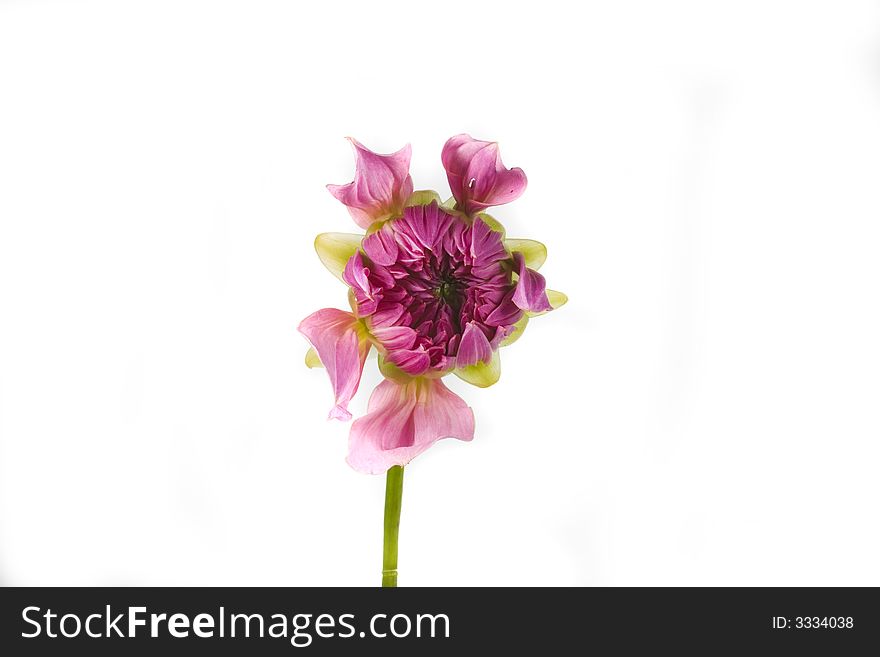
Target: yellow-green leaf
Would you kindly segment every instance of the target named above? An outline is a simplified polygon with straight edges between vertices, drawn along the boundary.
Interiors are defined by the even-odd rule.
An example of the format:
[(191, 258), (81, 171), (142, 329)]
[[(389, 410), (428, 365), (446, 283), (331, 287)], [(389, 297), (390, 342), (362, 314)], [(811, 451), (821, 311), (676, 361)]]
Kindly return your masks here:
[(493, 217), (486, 213), (479, 213), (477, 216), (485, 223), (489, 226), (489, 228), (495, 232), (501, 233), (503, 239), (506, 232), (504, 226)]
[(517, 341), (523, 333), (528, 323), (529, 319), (527, 314), (523, 312), (523, 316), (513, 325), (513, 331), (505, 338), (501, 341), (500, 346), (507, 346)]
[(305, 363), (308, 368), (324, 367), (316, 351), (313, 347), (310, 347), (306, 353), (305, 358)]
[(406, 206), (428, 205), (436, 201), (440, 206), (441, 200), (439, 195), (436, 191), (430, 190), (419, 190), (412, 193), (406, 203)]
[(546, 292), (549, 301), (554, 310), (559, 308), (564, 305), (568, 302), (568, 297), (563, 293), (558, 291), (547, 289)]
[(342, 233), (321, 233), (315, 239), (315, 249), (321, 261), (330, 272), (342, 281), (342, 274), (346, 264), (358, 249), (363, 239), (363, 235)]
[(512, 252), (516, 251), (523, 254), (526, 266), (534, 270), (538, 270), (543, 264), (547, 257), (547, 250), (545, 245), (538, 241), (527, 239), (505, 239), (504, 244), (508, 251)]
[(454, 372), (458, 377), (471, 384), (482, 388), (489, 387), (499, 380), (501, 371), (500, 358), (500, 351), (495, 351), (491, 360), (489, 363), (480, 362), (474, 365), (454, 369)]

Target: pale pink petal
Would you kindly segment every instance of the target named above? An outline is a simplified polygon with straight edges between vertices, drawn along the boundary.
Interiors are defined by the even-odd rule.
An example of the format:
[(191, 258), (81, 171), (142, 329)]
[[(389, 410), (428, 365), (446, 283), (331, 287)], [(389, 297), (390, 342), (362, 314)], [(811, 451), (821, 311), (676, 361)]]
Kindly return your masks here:
[(409, 145), (392, 154), (386, 155), (378, 154), (368, 149), (354, 139), (348, 138), (355, 150), (356, 158), (356, 170), (354, 182), (344, 185), (327, 185), (328, 189), (333, 196), (347, 206), (352, 217), (359, 226), (366, 228), (376, 221), (382, 220), (401, 214), (405, 203), (413, 191), (413, 185), (409, 170), (411, 155), (411, 149)]
[(492, 347), (487, 337), (475, 322), (469, 322), (463, 332), (456, 359), (456, 363), (458, 367), (464, 367), (474, 365), (480, 362), (487, 363), (491, 361), (492, 355)]
[(371, 474), (382, 474), (395, 465), (405, 465), (440, 439), (449, 437), (467, 441), (472, 440), (474, 433), (474, 417), (472, 411), (463, 400), (447, 388), (439, 378), (433, 379), (417, 378), (403, 385), (386, 379), (375, 389), (369, 401), (368, 414), (356, 420), (351, 427), (347, 462), (358, 471)]
[(519, 252), (513, 252), (514, 264), (518, 270), (519, 279), (517, 283), (511, 300), (522, 310), (534, 312), (545, 312), (553, 309), (546, 295), (546, 285), (545, 278), (538, 272), (526, 267), (524, 256)]
[(347, 408), (349, 402), (357, 391), (365, 361), (370, 346), (368, 341), (361, 339), (358, 329), (358, 321), (352, 313), (330, 308), (317, 311), (302, 321), (299, 328), (315, 349), (330, 379), (335, 398), (335, 404), (328, 417), (343, 420), (351, 419), (351, 414)]
[(525, 173), (519, 168), (507, 169), (502, 162), (497, 143), (473, 139), (468, 135), (462, 134), (450, 138), (443, 147), (441, 158), (457, 208), (470, 216), (480, 212), (491, 206), (501, 205), (513, 201), (523, 193), (527, 184)]

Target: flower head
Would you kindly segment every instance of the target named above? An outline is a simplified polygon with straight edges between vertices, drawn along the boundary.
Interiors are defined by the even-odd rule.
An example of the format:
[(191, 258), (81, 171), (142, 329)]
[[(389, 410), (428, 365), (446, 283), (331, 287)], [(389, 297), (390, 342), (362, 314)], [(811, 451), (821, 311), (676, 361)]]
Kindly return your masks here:
[(414, 192), (408, 171), (409, 147), (389, 156), (376, 155), (353, 140), (358, 156), (356, 179), (350, 185), (329, 188), (367, 232), (365, 236), (325, 232), (316, 239), (316, 249), (323, 263), (348, 285), (352, 312), (326, 308), (305, 319), (299, 328), (314, 346), (306, 362), (326, 366), (336, 398), (329, 416), (344, 420), (352, 417), (346, 407), (358, 387), (367, 352), (374, 345), (380, 353), (379, 367), (386, 380), (371, 394), (368, 413), (351, 426), (348, 463), (362, 472), (379, 473), (394, 465), (403, 465), (441, 438), (473, 439), (474, 415), (465, 402), (443, 384), (440, 378), (451, 373), (481, 388), (494, 384), (500, 376), (499, 349), (521, 337), (529, 316), (543, 313), (566, 303), (565, 295), (547, 290), (544, 277), (536, 271), (547, 257), (543, 244), (530, 240), (505, 238), (502, 225), (481, 210), (516, 199), (526, 187), (525, 174), (519, 169), (505, 169), (496, 144), (460, 135), (448, 140), (442, 155), (456, 206), (441, 205), (437, 192)]

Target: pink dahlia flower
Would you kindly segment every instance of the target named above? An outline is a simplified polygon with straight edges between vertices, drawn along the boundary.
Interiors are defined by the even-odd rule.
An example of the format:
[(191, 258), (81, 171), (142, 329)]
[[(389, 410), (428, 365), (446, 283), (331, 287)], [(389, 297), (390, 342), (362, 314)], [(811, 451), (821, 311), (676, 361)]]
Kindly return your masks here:
[(514, 200), (525, 190), (526, 178), (521, 169), (506, 169), (502, 163), (497, 144), (460, 135), (447, 141), (441, 156), (454, 197), (444, 204), (435, 191), (414, 192), (408, 169), (411, 151), (408, 146), (391, 155), (377, 155), (352, 139), (357, 158), (355, 181), (347, 185), (329, 187), (332, 194), (346, 205), (357, 224), (368, 231), (365, 235), (325, 233), (318, 236), (315, 245), (322, 262), (348, 286), (352, 311), (322, 309), (302, 321), (299, 329), (313, 345), (306, 359), (309, 366), (325, 366), (336, 397), (329, 417), (345, 420), (352, 418), (347, 405), (357, 390), (367, 353), (372, 346), (379, 351), (379, 367), (386, 380), (372, 393), (367, 414), (354, 422), (350, 434), (348, 464), (365, 473), (383, 473), (393, 466), (404, 465), (441, 438), (452, 437), (467, 441), (474, 435), (474, 414), (464, 401), (445, 386), (440, 378), (451, 373), (481, 388), (494, 384), (500, 376), (500, 348), (518, 339), (530, 317), (563, 305), (566, 296), (546, 289), (544, 277), (537, 271), (546, 258), (546, 248), (537, 241), (506, 238), (503, 227), (482, 210)]

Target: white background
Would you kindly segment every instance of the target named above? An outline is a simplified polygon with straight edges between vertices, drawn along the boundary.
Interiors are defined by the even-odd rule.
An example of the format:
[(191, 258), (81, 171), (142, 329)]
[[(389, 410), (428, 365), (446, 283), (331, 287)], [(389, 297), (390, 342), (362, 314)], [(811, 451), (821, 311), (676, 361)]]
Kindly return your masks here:
[[(346, 134), (384, 153), (412, 143), (415, 186), (449, 192), (438, 156), (446, 138), (460, 132), (500, 141), (505, 164), (525, 168), (531, 184), (523, 198), (494, 212), (513, 236), (540, 238), (550, 250), (543, 274), (572, 301), (561, 311), (532, 322), (522, 341), (504, 351), (502, 380), (487, 391), (448, 381), (476, 409), (477, 437), (471, 444), (443, 440), (407, 468), (400, 546), (401, 585), (879, 585), (880, 332), (880, 6), (866, 2), (523, 3), (81, 2), (0, 2), (0, 580), (6, 584), (378, 585), (384, 478), (357, 474), (344, 463), (348, 426), (324, 420), (332, 398), (323, 370), (306, 370), (298, 320), (322, 306), (346, 307), (345, 289), (321, 265), (311, 247), (317, 232), (357, 230), (323, 184), (351, 181), (353, 161)], [(370, 361), (353, 409), (359, 415), (379, 377)]]

